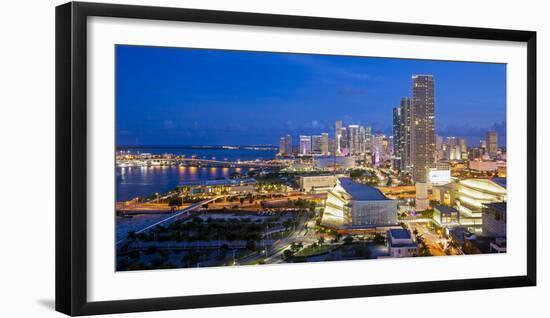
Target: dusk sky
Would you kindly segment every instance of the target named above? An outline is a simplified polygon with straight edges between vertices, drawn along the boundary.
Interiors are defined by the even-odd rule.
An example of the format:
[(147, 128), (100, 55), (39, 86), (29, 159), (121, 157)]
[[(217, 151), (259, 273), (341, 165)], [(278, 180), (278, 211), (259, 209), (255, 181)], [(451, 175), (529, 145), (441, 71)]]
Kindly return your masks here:
[(495, 64), (316, 55), (130, 46), (118, 45), (116, 49), (116, 129), (117, 145), (239, 145), (268, 144), (277, 145), (280, 136), (291, 133), (296, 143), (298, 134), (309, 135), (327, 132), (333, 137), (335, 120), (342, 119), (345, 125), (358, 124), (371, 127), (375, 131), (391, 134), (393, 107), (399, 105), (400, 99), (411, 95), (411, 75), (416, 74), (433, 74), (435, 81), (436, 133), (445, 137), (450, 136), (465, 137), (471, 146), (477, 145), (480, 139), (485, 139), (486, 130), (498, 130), (499, 145), (505, 145), (506, 95), (506, 64)]

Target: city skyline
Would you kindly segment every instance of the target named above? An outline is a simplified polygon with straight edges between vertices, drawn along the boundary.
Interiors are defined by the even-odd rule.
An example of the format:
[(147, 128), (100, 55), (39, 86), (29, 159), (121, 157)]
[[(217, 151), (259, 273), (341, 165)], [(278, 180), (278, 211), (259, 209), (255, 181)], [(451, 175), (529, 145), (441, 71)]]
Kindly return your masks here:
[(255, 52), (117, 46), (115, 179), (116, 185), (116, 271), (203, 267), (252, 265), (497, 253), (506, 253), (507, 149), (498, 145), (506, 145), (505, 65), (473, 63)]
[[(263, 144), (278, 145), (280, 137), (289, 134), (296, 142), (300, 135), (320, 135), (324, 133), (334, 134), (334, 121), (340, 119), (350, 125), (370, 126), (373, 133), (379, 131), (392, 136), (392, 109), (399, 105), (401, 97), (410, 96), (410, 81), (413, 74), (432, 73), (436, 79), (436, 135), (463, 137), (470, 146), (478, 145), (489, 130), (496, 130), (499, 136), (497, 146), (505, 146), (505, 65), (462, 62), (449, 62), (339, 56), (326, 56), (298, 54), (117, 46), (117, 146), (132, 145), (214, 145), (231, 144), (240, 145)], [(258, 119), (250, 118), (249, 108)], [(301, 112), (291, 112), (299, 105)], [(262, 76), (254, 75), (259, 69)], [(457, 109), (456, 104), (465, 105)]]

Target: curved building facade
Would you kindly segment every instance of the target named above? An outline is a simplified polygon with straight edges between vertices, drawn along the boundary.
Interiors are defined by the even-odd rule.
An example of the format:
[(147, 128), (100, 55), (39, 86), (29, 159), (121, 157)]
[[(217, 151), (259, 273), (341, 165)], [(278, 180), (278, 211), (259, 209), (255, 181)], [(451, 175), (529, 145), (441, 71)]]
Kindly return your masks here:
[(334, 188), (328, 191), (325, 207), (322, 219), (322, 225), (338, 228), (345, 228), (349, 227), (358, 228), (366, 228), (386, 226), (393, 226), (397, 224), (397, 201), (386, 198), (378, 189), (362, 184), (355, 183), (349, 178), (339, 178)]
[(494, 178), (492, 179), (468, 179), (452, 182), (448, 184), (440, 186), (434, 186), (433, 191), (434, 199), (446, 205), (454, 207), (460, 212), (461, 223), (479, 225), (482, 221), (482, 214), (484, 205), (496, 202), (506, 202), (507, 198), (506, 183), (506, 178)]

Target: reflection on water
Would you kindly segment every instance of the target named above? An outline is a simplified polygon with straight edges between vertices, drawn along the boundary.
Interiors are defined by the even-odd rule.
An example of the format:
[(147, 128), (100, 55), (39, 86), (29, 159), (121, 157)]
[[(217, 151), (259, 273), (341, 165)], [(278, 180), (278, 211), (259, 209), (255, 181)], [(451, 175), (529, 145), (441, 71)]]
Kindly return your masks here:
[(243, 168), (214, 167), (176, 166), (152, 166), (148, 167), (122, 167), (116, 168), (117, 175), (121, 177), (117, 178), (116, 195), (116, 201), (122, 201), (129, 200), (138, 196), (143, 197), (148, 196), (156, 192), (162, 193), (173, 189), (179, 184), (183, 182), (225, 178), (229, 178), (234, 173), (245, 174), (251, 169)]

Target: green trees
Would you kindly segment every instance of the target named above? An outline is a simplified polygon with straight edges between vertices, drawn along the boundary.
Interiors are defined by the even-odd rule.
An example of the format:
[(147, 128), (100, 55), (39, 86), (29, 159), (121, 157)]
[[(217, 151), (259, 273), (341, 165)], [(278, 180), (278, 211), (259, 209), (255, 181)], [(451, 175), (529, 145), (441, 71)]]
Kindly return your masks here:
[(377, 185), (380, 181), (378, 177), (374, 172), (370, 170), (358, 169), (353, 169), (349, 171), (350, 177), (351, 178), (356, 181), (359, 182), (372, 185)]

